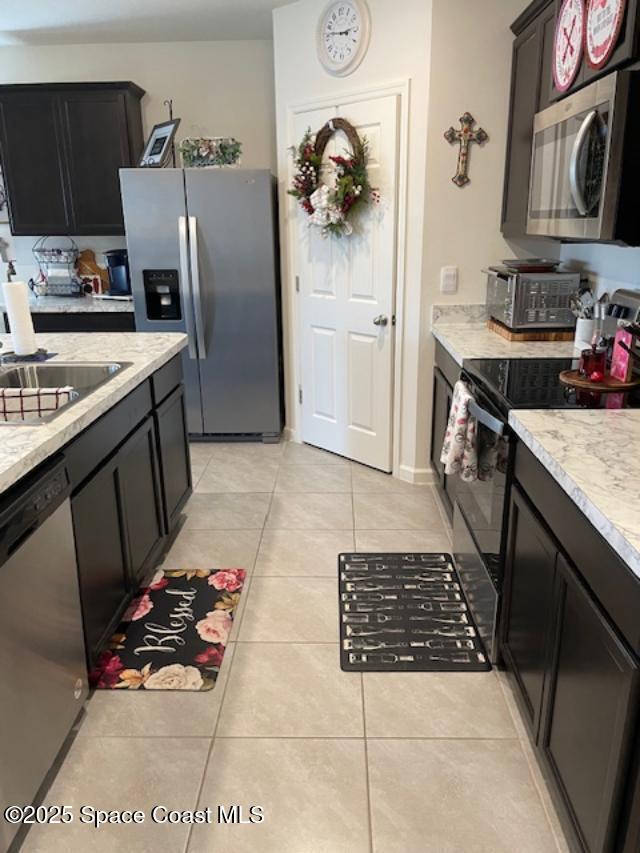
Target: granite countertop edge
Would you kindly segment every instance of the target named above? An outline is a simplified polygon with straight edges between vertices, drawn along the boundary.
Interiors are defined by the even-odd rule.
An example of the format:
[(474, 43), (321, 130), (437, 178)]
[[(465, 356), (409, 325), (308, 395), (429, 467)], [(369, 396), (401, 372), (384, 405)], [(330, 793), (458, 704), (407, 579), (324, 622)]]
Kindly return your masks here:
[[(0, 424), (0, 494), (5, 492), (112, 408), (182, 350), (187, 344), (187, 336), (181, 333), (66, 333), (37, 335), (38, 344), (58, 354), (47, 363), (76, 361), (81, 362), (111, 361), (132, 363), (113, 378), (46, 424), (36, 426)], [(5, 342), (9, 336), (1, 335), (0, 342)]]
[(433, 336), (461, 367), (470, 359), (497, 358), (573, 358), (576, 354), (573, 342), (542, 342), (538, 341), (524, 342), (510, 342), (486, 327), (486, 323), (473, 320), (468, 322), (456, 323), (447, 323), (439, 322), (430, 329)]
[[(37, 298), (30, 296), (29, 301), (29, 306), (31, 313), (67, 313), (71, 314), (98, 313), (134, 313), (134, 303), (130, 300), (121, 300), (99, 299), (90, 296), (70, 297), (44, 296)], [(0, 311), (5, 312), (5, 305), (0, 292)]]
[[(564, 467), (544, 445), (542, 439), (536, 436), (535, 431), (521, 422), (520, 418), (542, 413), (530, 410), (522, 411), (512, 410), (509, 415), (509, 424), (520, 439), (607, 542), (610, 546), (626, 564), (635, 576), (640, 580), (640, 548), (629, 541), (629, 533), (620, 528), (593, 500)], [(625, 413), (620, 411), (619, 416), (624, 418)], [(640, 530), (637, 535), (640, 544)], [(566, 432), (570, 432), (568, 424)], [(569, 434), (566, 441), (570, 440)]]

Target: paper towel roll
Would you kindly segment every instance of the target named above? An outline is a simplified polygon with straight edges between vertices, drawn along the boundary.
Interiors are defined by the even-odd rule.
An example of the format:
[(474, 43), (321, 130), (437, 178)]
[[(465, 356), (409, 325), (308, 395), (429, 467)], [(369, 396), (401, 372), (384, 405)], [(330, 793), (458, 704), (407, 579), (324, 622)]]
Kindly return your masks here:
[(6, 312), (8, 316), (11, 332), (13, 349), (16, 355), (33, 355), (37, 350), (37, 346), (29, 304), (28, 288), (26, 282), (6, 282), (2, 285)]

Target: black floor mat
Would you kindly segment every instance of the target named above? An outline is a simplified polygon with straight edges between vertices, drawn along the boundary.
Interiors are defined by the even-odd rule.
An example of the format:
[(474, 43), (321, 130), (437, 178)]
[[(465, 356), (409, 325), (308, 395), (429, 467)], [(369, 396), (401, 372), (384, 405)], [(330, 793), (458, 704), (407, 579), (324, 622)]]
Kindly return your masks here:
[(464, 595), (457, 571), (449, 554), (429, 553), (362, 554), (340, 554), (338, 559), (340, 612), (341, 668), (345, 671), (380, 672), (407, 671), (489, 671), (491, 667)]

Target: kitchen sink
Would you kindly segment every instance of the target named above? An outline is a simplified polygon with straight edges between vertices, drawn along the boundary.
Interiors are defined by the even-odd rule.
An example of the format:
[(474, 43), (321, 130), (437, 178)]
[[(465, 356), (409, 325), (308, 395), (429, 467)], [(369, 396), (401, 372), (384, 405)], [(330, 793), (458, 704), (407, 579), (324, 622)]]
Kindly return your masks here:
[(73, 389), (69, 401), (60, 406), (56, 411), (41, 415), (35, 413), (22, 420), (10, 420), (6, 425), (31, 425), (48, 422), (113, 378), (132, 363), (128, 362), (65, 363), (56, 362), (45, 364), (15, 364), (0, 367), (0, 389), (47, 389), (69, 387)]

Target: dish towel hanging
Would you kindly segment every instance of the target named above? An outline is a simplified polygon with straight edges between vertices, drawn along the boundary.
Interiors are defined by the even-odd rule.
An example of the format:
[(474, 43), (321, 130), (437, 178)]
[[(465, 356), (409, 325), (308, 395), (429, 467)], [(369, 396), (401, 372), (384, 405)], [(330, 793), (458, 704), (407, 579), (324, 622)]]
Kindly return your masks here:
[(465, 382), (457, 381), (454, 388), (451, 407), (441, 455), (441, 459), (447, 475), (459, 474), (462, 480), (472, 482), (478, 478), (477, 427), (477, 420), (469, 413), (469, 404), (473, 398)]
[(69, 386), (58, 388), (6, 388), (0, 389), (0, 421), (10, 422), (15, 421), (27, 421), (36, 417), (46, 415), (58, 410), (77, 396), (77, 392)]

